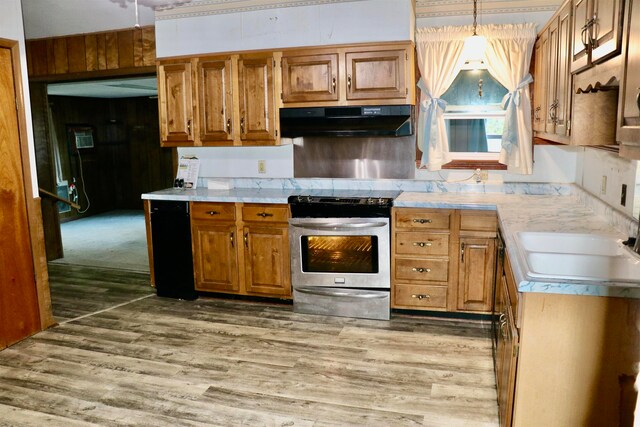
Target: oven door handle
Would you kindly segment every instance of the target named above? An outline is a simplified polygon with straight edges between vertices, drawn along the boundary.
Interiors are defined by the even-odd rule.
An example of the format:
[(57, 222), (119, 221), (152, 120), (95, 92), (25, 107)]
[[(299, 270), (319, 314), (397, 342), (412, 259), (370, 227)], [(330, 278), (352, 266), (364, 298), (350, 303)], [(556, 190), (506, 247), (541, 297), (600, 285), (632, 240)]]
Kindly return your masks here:
[(353, 289), (313, 287), (296, 287), (295, 290), (301, 293), (323, 296), (338, 297), (347, 297), (365, 299), (383, 299), (389, 297), (389, 293), (382, 291), (373, 291), (357, 289)]
[(336, 231), (347, 230), (359, 229), (374, 228), (380, 228), (388, 226), (388, 223), (382, 222), (368, 222), (346, 223), (326, 223), (322, 224), (309, 222), (302, 222), (298, 223), (290, 223), (290, 225), (294, 227), (299, 228), (314, 230), (332, 230)]

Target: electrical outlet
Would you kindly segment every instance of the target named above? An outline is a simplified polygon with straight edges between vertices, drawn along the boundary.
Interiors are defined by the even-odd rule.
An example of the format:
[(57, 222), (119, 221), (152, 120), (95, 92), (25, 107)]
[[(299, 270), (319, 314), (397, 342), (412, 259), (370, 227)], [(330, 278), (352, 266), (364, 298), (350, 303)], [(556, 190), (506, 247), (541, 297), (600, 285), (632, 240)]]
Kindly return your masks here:
[(605, 195), (606, 194), (607, 186), (607, 176), (605, 175), (602, 176), (601, 189), (601, 195)]
[(258, 173), (263, 174), (267, 173), (266, 172), (266, 161), (264, 160), (258, 160)]
[(484, 170), (481, 170), (480, 175), (480, 179), (483, 181), (488, 181), (488, 171)]

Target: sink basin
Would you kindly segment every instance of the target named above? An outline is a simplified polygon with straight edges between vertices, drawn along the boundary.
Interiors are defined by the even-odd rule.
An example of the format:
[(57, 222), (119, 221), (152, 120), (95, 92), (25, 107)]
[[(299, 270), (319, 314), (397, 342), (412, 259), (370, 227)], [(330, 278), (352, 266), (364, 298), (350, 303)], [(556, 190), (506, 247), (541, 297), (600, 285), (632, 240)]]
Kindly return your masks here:
[(515, 235), (519, 254), (525, 265), (525, 274), (533, 279), (560, 280), (566, 279), (571, 280), (625, 282), (640, 283), (640, 258), (634, 254), (622, 244), (622, 240), (613, 235), (599, 235), (572, 233), (529, 232), (520, 232)]
[(518, 232), (517, 237), (518, 243), (522, 249), (528, 252), (543, 252), (598, 255), (615, 256), (624, 254), (625, 250), (622, 244), (622, 240), (618, 239), (614, 236), (572, 233), (532, 232)]

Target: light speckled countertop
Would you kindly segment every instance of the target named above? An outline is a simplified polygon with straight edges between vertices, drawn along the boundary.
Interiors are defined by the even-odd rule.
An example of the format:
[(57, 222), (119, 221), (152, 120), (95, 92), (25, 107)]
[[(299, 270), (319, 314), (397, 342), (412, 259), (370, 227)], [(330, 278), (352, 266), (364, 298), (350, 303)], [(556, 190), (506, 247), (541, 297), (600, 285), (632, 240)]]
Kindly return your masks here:
[[(531, 280), (524, 275), (523, 262), (518, 255), (515, 240), (515, 233), (523, 231), (572, 232), (579, 233), (612, 234), (624, 239), (630, 237), (618, 231), (603, 218), (581, 202), (576, 195), (540, 195), (489, 193), (402, 192), (395, 200), (394, 207), (413, 207), (497, 210), (501, 229), (512, 265), (514, 275), (520, 292), (533, 292), (567, 294), (640, 298), (640, 285), (626, 283), (574, 281), (570, 280), (552, 281)], [(352, 190), (337, 190), (321, 189), (305, 190), (298, 188), (234, 188), (222, 190), (211, 190), (204, 187), (193, 190), (169, 189), (143, 194), (141, 198), (151, 200), (168, 200), (286, 204), (290, 195), (313, 195), (318, 194), (341, 197), (358, 196), (364, 197), (381, 195), (380, 191), (364, 189)], [(382, 195), (390, 198), (399, 195), (397, 191)]]
[(576, 196), (534, 195), (492, 194), (446, 194), (403, 192), (394, 202), (395, 207), (414, 207), (464, 209), (490, 209), (497, 210), (501, 230), (512, 265), (514, 275), (520, 292), (533, 292), (567, 294), (640, 298), (640, 286), (628, 283), (602, 282), (592, 282), (573, 280), (549, 281), (531, 280), (525, 276), (523, 263), (518, 254), (515, 241), (515, 233), (521, 231), (566, 232), (615, 235), (623, 239), (629, 238), (607, 223), (604, 218), (595, 214), (592, 209), (583, 205)]

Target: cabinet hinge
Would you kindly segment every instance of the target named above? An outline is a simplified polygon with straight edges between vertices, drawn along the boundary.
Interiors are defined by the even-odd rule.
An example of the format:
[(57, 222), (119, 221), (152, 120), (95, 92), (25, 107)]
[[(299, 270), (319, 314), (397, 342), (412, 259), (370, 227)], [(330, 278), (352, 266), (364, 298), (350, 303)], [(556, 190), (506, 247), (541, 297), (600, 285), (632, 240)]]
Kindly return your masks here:
[(278, 137), (278, 131), (276, 128), (275, 132), (275, 136)]
[(274, 58), (273, 60), (273, 66), (275, 69), (276, 66), (276, 62)]

